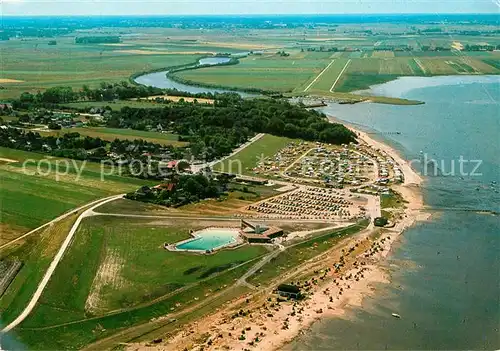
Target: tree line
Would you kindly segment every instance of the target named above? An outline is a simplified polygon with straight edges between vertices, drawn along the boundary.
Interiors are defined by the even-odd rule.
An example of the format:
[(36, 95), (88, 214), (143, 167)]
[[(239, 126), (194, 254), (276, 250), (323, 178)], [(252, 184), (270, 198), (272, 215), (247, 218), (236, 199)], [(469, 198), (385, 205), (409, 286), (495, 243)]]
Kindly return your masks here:
[(177, 207), (191, 203), (199, 202), (201, 200), (209, 198), (219, 198), (227, 191), (227, 187), (230, 177), (222, 175), (216, 178), (203, 175), (204, 174), (197, 174), (191, 175), (187, 174), (185, 175), (177, 175), (172, 179), (170, 188), (158, 189), (152, 189), (146, 186), (141, 187), (136, 191), (125, 196), (128, 199), (162, 205), (170, 207)]
[(214, 99), (223, 94), (201, 93), (192, 93), (176, 90), (178, 89), (162, 89), (149, 86), (137, 85), (132, 85), (125, 81), (118, 83), (110, 83), (102, 82), (98, 88), (91, 88), (85, 84), (81, 89), (76, 91), (69, 87), (55, 87), (49, 88), (42, 92), (33, 93), (27, 92), (22, 93), (19, 98), (12, 102), (14, 109), (21, 109), (25, 110), (42, 107), (49, 108), (56, 108), (58, 104), (62, 104), (83, 101), (103, 101), (126, 100), (136, 98), (144, 98), (157, 95), (166, 95), (197, 98)]

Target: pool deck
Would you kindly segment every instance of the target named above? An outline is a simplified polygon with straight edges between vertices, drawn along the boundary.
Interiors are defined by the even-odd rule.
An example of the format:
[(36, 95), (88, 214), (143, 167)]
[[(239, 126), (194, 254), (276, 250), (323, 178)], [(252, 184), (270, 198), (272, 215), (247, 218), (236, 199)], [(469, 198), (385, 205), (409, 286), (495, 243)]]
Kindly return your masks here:
[(169, 251), (176, 252), (188, 252), (202, 254), (208, 254), (206, 250), (184, 249), (179, 249), (178, 246), (196, 240), (203, 238), (203, 236), (198, 233), (214, 230), (221, 230), (234, 231), (238, 233), (234, 236), (234, 241), (229, 243), (220, 245), (211, 249), (209, 253), (212, 254), (222, 249), (233, 249), (237, 247), (241, 246), (247, 242), (244, 239), (240, 234), (240, 227), (208, 227), (203, 229), (190, 233), (191, 237), (182, 241), (173, 244), (165, 245), (164, 248)]

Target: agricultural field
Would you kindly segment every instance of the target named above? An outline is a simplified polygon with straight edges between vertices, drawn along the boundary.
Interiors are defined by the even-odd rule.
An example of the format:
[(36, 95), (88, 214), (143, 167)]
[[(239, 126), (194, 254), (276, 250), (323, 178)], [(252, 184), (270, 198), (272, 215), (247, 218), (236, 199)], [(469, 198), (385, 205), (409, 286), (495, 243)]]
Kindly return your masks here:
[(125, 140), (142, 139), (149, 142), (165, 145), (184, 146), (189, 143), (178, 141), (178, 135), (169, 133), (164, 133), (149, 131), (143, 131), (128, 129), (98, 127), (83, 127), (79, 128), (65, 128), (55, 131), (51, 131), (37, 130), (45, 135), (62, 135), (71, 132), (77, 132), (84, 136), (88, 136), (105, 140), (112, 141), (116, 139)]
[[(96, 88), (102, 81), (111, 82), (127, 81), (134, 73), (195, 62), (202, 55), (194, 53), (172, 54), (157, 54), (153, 51), (147, 56), (131, 52), (127, 53), (117, 52), (116, 48), (100, 45), (87, 45), (75, 44), (73, 38), (63, 37), (55, 39), (59, 43), (55, 46), (47, 46), (48, 39), (12, 40), (0, 42), (0, 49), (2, 53), (2, 69), (0, 85), (4, 87), (0, 92), (1, 99), (18, 97), (24, 91), (36, 92), (53, 86), (70, 86), (74, 88), (80, 88), (84, 85)], [(18, 82), (8, 82), (4, 79), (12, 79)]]
[(256, 141), (238, 153), (222, 162), (215, 165), (214, 168), (215, 171), (227, 172), (235, 174), (255, 175), (252, 170), (259, 162), (262, 162), (276, 154), (276, 152), (288, 144), (292, 139), (265, 134), (261, 139)]
[[(23, 233), (53, 219), (62, 213), (94, 200), (114, 194), (129, 192), (144, 184), (153, 184), (147, 181), (115, 175), (106, 176), (105, 181), (101, 181), (100, 164), (54, 158), (45, 158), (45, 155), (4, 148), (0, 148), (0, 158), (5, 161), (0, 163), (0, 175), (2, 179), (0, 186), (0, 202), (2, 206), (0, 221), (2, 232), (1, 243), (11, 240)], [(59, 172), (68, 174), (57, 176), (55, 170), (59, 162)], [(23, 168), (23, 164), (27, 159), (32, 161)], [(39, 166), (36, 162), (45, 159)], [(66, 168), (65, 162), (69, 162), (69, 168)], [(45, 176), (49, 169), (53, 170)], [(79, 178), (78, 170), (82, 170)]]
[(261, 55), (254, 55), (241, 59), (239, 64), (230, 66), (214, 67), (184, 71), (176, 73), (178, 77), (192, 81), (207, 84), (221, 85), (229, 87), (246, 88), (255, 88), (274, 91), (288, 92), (307, 81), (311, 77), (317, 75), (330, 61), (329, 55), (293, 51), (288, 57), (283, 57), (274, 53), (265, 53)]

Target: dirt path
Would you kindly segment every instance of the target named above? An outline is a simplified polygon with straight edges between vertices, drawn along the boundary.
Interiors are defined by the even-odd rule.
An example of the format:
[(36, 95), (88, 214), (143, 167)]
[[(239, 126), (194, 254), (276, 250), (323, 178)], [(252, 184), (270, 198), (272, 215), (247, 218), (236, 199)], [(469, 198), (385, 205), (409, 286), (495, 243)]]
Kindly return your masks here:
[(51, 263), (42, 280), (39, 284), (35, 292), (27, 306), (17, 318), (3, 329), (2, 332), (7, 332), (9, 331), (21, 323), (31, 312), (35, 306), (42, 294), (49, 281), (67, 249), (69, 246), (82, 220), (90, 214), (88, 213), (92, 213), (93, 209), (101, 205), (123, 197), (123, 194), (99, 200), (95, 205), (88, 209), (79, 216), (73, 225), (62, 245)]
[[(72, 214), (92, 205), (97, 204), (105, 200), (110, 198), (114, 198), (116, 196), (113, 196), (101, 199), (100, 199), (89, 203), (72, 210), (34, 229), (25, 234), (10, 241), (1, 245), (0, 250), (8, 246), (13, 244), (18, 241), (23, 239), (48, 226), (54, 224), (54, 223), (64, 219)], [(96, 206), (92, 208), (96, 208), (98, 206)], [(118, 195), (121, 196), (123, 195)]]

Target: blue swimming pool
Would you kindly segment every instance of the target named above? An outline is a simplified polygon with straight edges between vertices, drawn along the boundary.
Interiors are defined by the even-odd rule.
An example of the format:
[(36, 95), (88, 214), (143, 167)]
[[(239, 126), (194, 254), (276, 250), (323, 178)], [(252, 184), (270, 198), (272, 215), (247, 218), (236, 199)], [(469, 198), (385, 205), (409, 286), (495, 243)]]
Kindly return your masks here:
[(214, 250), (237, 242), (239, 234), (239, 230), (237, 229), (211, 228), (202, 230), (193, 234), (195, 237), (174, 246), (179, 250), (201, 251)]

